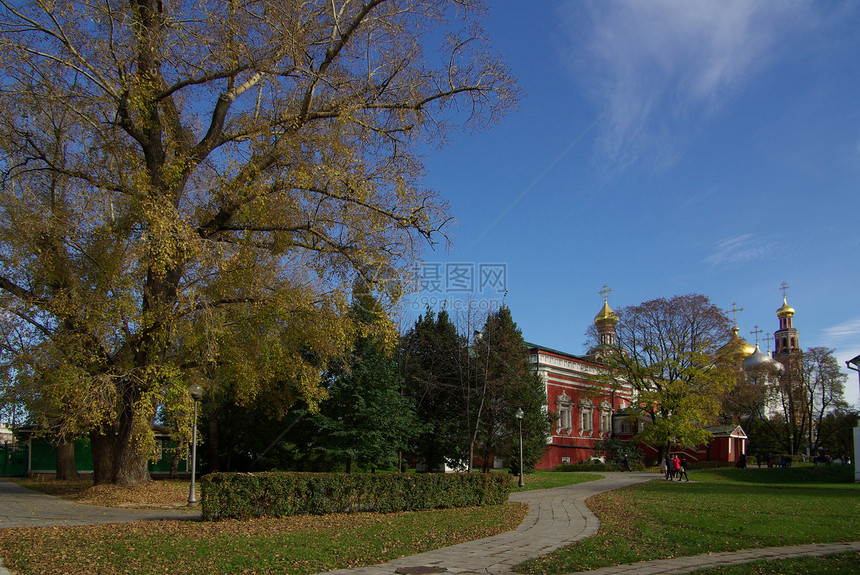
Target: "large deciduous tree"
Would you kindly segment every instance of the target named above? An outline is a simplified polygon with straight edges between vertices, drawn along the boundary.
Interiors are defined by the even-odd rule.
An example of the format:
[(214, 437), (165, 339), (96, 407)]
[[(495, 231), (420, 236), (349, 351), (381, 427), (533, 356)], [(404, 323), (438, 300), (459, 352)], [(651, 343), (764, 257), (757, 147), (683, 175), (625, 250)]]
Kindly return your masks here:
[(397, 298), (407, 278), (406, 271), (422, 242), (433, 240), (448, 216), (443, 201), (420, 187), (421, 163), (414, 150), (420, 142), (439, 141), (450, 126), (494, 122), (514, 101), (517, 91), (503, 64), (487, 50), (479, 25), (479, 0), (274, 0), (215, 2), (136, 0), (131, 2), (33, 1), (0, 0), (0, 172), (0, 305), (29, 328), (28, 346), (41, 345), (30, 372), (63, 369), (75, 395), (113, 398), (109, 409), (94, 409), (87, 425), (93, 444), (96, 482), (144, 482), (154, 413), (166, 406), (181, 411), (191, 403), (180, 393), (193, 378), (204, 382), (208, 392), (228, 383), (236, 402), (247, 403), (267, 393), (284, 409), (301, 397), (313, 407), (324, 395), (318, 379), (328, 362), (349, 348), (354, 330), (347, 313), (352, 282), (361, 275), (384, 302)]
[(616, 353), (608, 353), (604, 363), (634, 388), (635, 406), (651, 420), (637, 439), (662, 450), (669, 444), (695, 446), (711, 439), (705, 428), (713, 424), (720, 411), (723, 398), (735, 381), (733, 370), (717, 361), (716, 352), (728, 339), (730, 323), (724, 313), (703, 295), (691, 294), (651, 300), (618, 310), (620, 320), (616, 327)]
[(807, 426), (810, 430), (807, 447), (810, 453), (815, 453), (822, 449), (829, 439), (826, 427), (823, 423), (828, 414), (839, 409), (844, 409), (848, 407), (844, 397), (844, 387), (847, 380), (847, 375), (841, 372), (840, 366), (835, 356), (835, 350), (822, 347), (812, 347), (803, 351), (801, 384), (804, 390), (803, 396), (805, 400), (803, 410), (807, 418)]
[(773, 432), (780, 437), (789, 454), (796, 453), (805, 446), (808, 454), (816, 454), (829, 443), (831, 429), (824, 423), (828, 415), (848, 407), (844, 399), (844, 387), (847, 377), (841, 370), (834, 350), (823, 347), (812, 347), (803, 350), (795, 376), (791, 381), (793, 387), (782, 381), (771, 390), (774, 397), (771, 405), (777, 408), (776, 412), (781, 416), (768, 421)]

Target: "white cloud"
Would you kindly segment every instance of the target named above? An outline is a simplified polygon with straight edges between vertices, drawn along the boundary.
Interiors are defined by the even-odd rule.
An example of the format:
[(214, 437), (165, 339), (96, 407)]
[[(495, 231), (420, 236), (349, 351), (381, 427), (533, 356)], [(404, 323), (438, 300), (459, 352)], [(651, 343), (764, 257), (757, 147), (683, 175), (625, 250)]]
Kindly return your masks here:
[(860, 340), (860, 317), (842, 323), (825, 329), (824, 333), (829, 346), (834, 346), (835, 343), (843, 341), (847, 339), (852, 338), (856, 340)]
[(743, 234), (722, 241), (717, 245), (715, 251), (703, 260), (706, 263), (714, 266), (724, 264), (733, 264), (766, 258), (771, 251), (773, 245), (765, 244), (761, 244), (754, 234)]
[(860, 316), (822, 330), (824, 337), (823, 345), (836, 350), (837, 361), (844, 372), (848, 373), (849, 377), (845, 389), (845, 395), (847, 402), (860, 407), (860, 393), (858, 393), (858, 374), (847, 369), (846, 362), (860, 355)]
[(635, 162), (646, 153), (654, 163), (668, 165), (674, 163), (683, 146), (685, 129), (711, 116), (778, 54), (777, 47), (780, 42), (793, 36), (799, 27), (813, 25), (808, 1), (698, 0), (622, 0), (601, 2), (570, 2), (565, 6), (566, 24), (570, 36), (572, 60), (577, 78), (588, 78), (590, 95), (603, 107), (607, 120), (601, 143), (604, 152), (612, 162), (623, 165)]

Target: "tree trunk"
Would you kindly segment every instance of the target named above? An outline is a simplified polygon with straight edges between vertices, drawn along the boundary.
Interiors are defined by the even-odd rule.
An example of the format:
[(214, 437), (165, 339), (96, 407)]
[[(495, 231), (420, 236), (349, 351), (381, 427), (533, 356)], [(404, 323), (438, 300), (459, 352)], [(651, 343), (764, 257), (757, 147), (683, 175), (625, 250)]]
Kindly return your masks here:
[(101, 434), (92, 433), (90, 438), (92, 447), (94, 476), (94, 484), (112, 483), (122, 485), (134, 485), (150, 481), (147, 458), (143, 455), (144, 451), (138, 443), (139, 439), (133, 436), (134, 424), (134, 404), (140, 394), (133, 388), (129, 387), (124, 390), (125, 399), (116, 423), (102, 430)]
[(134, 436), (134, 401), (129, 401), (120, 412), (118, 432), (115, 438), (113, 483), (118, 485), (129, 486), (147, 482), (151, 480), (148, 469), (148, 463), (147, 458), (143, 456), (143, 446), (139, 445), (140, 438)]
[(118, 485), (127, 486), (136, 485), (151, 481), (151, 477), (149, 473), (147, 459), (141, 455), (135, 447), (127, 442), (120, 445), (116, 460), (117, 466), (114, 483)]
[(171, 458), (170, 470), (169, 475), (170, 479), (175, 478), (178, 471), (178, 465), (182, 458), (182, 453), (184, 446), (184, 441), (179, 441), (177, 445), (174, 449)]
[(108, 431), (104, 434), (100, 434), (96, 432), (90, 433), (90, 438), (93, 466), (93, 480), (95, 485), (106, 484), (113, 483), (115, 449), (113, 433)]
[(73, 480), (78, 479), (78, 474), (76, 468), (75, 451), (75, 441), (70, 442), (61, 440), (57, 443), (56, 456), (56, 479), (61, 480)]

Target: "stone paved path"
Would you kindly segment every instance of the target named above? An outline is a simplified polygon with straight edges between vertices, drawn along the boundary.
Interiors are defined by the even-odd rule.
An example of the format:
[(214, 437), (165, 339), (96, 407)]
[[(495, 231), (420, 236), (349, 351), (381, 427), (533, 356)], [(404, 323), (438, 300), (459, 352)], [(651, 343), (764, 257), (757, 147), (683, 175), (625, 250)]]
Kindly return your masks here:
[(78, 504), (23, 488), (10, 480), (0, 478), (0, 528), (54, 525), (88, 525), (145, 520), (170, 519), (193, 519), (200, 517), (199, 510), (191, 509), (148, 510), (100, 507), (92, 505)]
[(391, 561), (380, 565), (333, 571), (328, 575), (392, 575), (396, 573), (444, 572), (454, 574), (484, 573), (496, 575), (509, 575), (513, 566), (528, 559), (542, 555), (564, 546), (575, 540), (595, 534), (599, 527), (599, 521), (584, 504), (585, 499), (595, 494), (655, 479), (656, 473), (607, 473), (605, 479), (571, 486), (511, 494), (510, 500), (529, 503), (529, 513), (521, 525), (515, 530), (486, 538)]

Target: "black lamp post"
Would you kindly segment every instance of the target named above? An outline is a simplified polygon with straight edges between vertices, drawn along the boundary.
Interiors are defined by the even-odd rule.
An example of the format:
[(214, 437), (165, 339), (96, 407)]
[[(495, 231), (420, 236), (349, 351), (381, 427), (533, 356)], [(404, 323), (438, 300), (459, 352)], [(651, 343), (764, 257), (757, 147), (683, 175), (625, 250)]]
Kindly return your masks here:
[[(860, 421), (858, 421), (858, 425), (854, 428), (853, 436), (854, 442), (854, 453), (853, 455), (855, 471), (855, 483), (860, 483), (860, 464), (858, 464), (858, 459), (860, 459)], [(858, 376), (860, 376), (860, 354), (851, 359), (846, 361), (846, 365), (850, 369), (858, 372)]]
[(519, 426), (519, 450), (520, 454), (519, 461), (519, 479), (518, 486), (523, 489), (524, 485), (523, 456), (522, 424), (522, 421), (525, 415), (522, 409), (519, 407), (515, 414), (515, 418), (518, 420)]
[(191, 481), (188, 502), (189, 507), (197, 504), (195, 485), (196, 465), (196, 447), (197, 425), (197, 405), (203, 395), (203, 390), (200, 385), (194, 384), (189, 386), (188, 390), (194, 402), (193, 429), (192, 435), (191, 458)]

